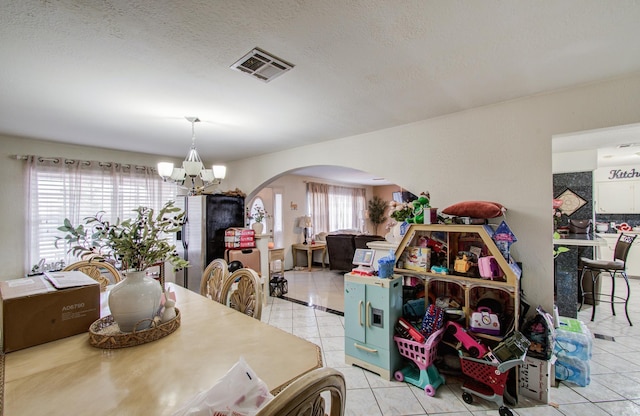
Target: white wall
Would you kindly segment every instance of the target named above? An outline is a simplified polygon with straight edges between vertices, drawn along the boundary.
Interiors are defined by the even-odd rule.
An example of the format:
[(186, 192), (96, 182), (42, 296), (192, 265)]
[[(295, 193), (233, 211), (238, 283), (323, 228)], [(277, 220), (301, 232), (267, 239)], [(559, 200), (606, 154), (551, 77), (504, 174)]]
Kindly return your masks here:
[(523, 287), (529, 303), (551, 310), (553, 299), (552, 222), (551, 210), (552, 188), (551, 141), (553, 135), (640, 122), (640, 73), (628, 77), (503, 103), (370, 133), (292, 149), (228, 164), (230, 172), (235, 172), (234, 182), (242, 189), (254, 189), (267, 179), (309, 163), (309, 155), (313, 155), (313, 165), (343, 165), (382, 176), (416, 194), (424, 190), (430, 191), (433, 206), (444, 207), (462, 200), (492, 200), (500, 202), (508, 208), (507, 219), (519, 241), (513, 246), (514, 256), (524, 264)]
[[(462, 200), (494, 200), (502, 203), (508, 208), (507, 219), (519, 240), (513, 247), (514, 256), (524, 264), (523, 286), (529, 302), (551, 310), (553, 298), (552, 223), (550, 212), (552, 192), (551, 141), (552, 135), (640, 122), (640, 73), (628, 77), (485, 107), (393, 128), (228, 163), (228, 178), (224, 181), (225, 189), (238, 187), (250, 193), (283, 173), (309, 164), (309, 155), (313, 155), (313, 164), (347, 166), (382, 176), (414, 193), (430, 190), (433, 206), (444, 207)], [(0, 220), (0, 233), (4, 237), (0, 243), (3, 263), (0, 279), (14, 278), (24, 274), (24, 233), (25, 227), (22, 178), (22, 162), (9, 159), (8, 155), (27, 153), (118, 160), (154, 165), (158, 157), (107, 151), (97, 154), (95, 150), (12, 138), (0, 138), (4, 160), (0, 167), (3, 180), (0, 185), (2, 216)]]
[[(4, 280), (22, 277), (33, 265), (27, 264), (26, 253), (26, 218), (24, 161), (15, 159), (15, 155), (33, 155), (82, 159), (87, 160), (113, 161), (122, 163), (155, 166), (160, 161), (168, 161), (167, 157), (109, 150), (73, 145), (68, 145), (45, 141), (5, 136), (0, 135), (0, 175), (3, 179), (0, 183), (0, 231), (0, 257), (2, 264), (0, 271), (0, 280)], [(167, 267), (167, 281), (172, 279), (172, 269)], [(180, 159), (173, 162), (179, 163)]]
[(552, 153), (552, 173), (562, 173), (592, 171), (597, 168), (598, 160), (598, 153), (596, 149), (589, 150), (586, 150), (571, 152)]

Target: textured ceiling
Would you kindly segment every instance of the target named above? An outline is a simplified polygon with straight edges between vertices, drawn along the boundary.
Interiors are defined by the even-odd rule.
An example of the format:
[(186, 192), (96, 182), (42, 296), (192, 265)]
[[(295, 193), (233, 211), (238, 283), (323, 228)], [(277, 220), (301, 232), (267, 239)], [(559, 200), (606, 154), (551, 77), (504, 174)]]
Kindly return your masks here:
[[(184, 116), (197, 116), (203, 121), (196, 125), (197, 147), (206, 163), (222, 162), (385, 128), (538, 93), (620, 76), (640, 70), (640, 3), (636, 1), (569, 0), (517, 1), (393, 1), (389, 0), (171, 1), (141, 1), (3, 0), (0, 9), (0, 133), (42, 139), (183, 157), (191, 141), (191, 127)], [(291, 71), (265, 84), (228, 67), (256, 46), (296, 65)]]

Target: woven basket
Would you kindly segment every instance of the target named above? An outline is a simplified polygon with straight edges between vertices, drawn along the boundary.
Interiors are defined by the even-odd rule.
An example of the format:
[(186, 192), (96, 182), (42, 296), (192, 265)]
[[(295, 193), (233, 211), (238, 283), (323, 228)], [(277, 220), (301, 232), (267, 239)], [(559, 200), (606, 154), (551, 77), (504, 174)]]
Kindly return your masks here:
[(91, 345), (98, 348), (111, 349), (130, 347), (158, 340), (174, 332), (180, 325), (180, 313), (178, 308), (175, 308), (176, 314), (175, 318), (164, 323), (159, 323), (153, 321), (150, 328), (138, 331), (129, 332), (125, 333), (120, 331), (111, 314), (94, 322), (89, 329), (89, 341)]

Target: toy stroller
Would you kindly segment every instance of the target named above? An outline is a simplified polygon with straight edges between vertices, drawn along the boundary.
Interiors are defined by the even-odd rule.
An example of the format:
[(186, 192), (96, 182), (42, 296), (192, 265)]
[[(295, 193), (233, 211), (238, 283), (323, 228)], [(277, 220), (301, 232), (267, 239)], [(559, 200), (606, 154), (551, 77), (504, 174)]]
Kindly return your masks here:
[(403, 357), (410, 359), (413, 363), (394, 373), (394, 378), (398, 381), (405, 381), (423, 389), (428, 396), (434, 396), (437, 388), (441, 385), (445, 383), (445, 379), (439, 373), (437, 369), (433, 364), (436, 354), (437, 346), (441, 339), (445, 328), (441, 328), (430, 335), (426, 342), (418, 342), (398, 336), (393, 336), (396, 342), (400, 353)]

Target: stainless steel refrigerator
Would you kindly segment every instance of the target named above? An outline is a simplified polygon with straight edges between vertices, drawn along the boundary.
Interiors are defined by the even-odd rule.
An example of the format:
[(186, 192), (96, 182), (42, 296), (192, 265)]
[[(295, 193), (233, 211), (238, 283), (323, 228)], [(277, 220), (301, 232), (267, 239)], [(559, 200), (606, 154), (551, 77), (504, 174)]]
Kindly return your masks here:
[(176, 205), (180, 206), (186, 211), (186, 221), (178, 236), (177, 247), (184, 259), (189, 261), (190, 266), (176, 274), (176, 283), (198, 293), (200, 289), (200, 282), (205, 268), (213, 259), (224, 258), (225, 247), (224, 243), (225, 229), (232, 227), (243, 227), (245, 219), (244, 197), (215, 194), (213, 195), (187, 196), (177, 201)]

